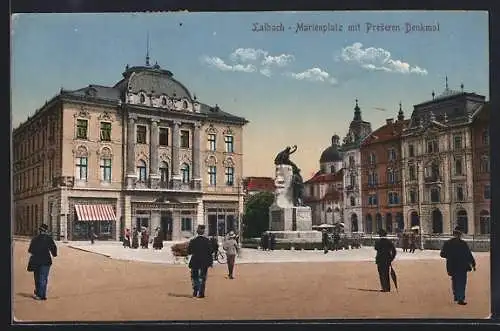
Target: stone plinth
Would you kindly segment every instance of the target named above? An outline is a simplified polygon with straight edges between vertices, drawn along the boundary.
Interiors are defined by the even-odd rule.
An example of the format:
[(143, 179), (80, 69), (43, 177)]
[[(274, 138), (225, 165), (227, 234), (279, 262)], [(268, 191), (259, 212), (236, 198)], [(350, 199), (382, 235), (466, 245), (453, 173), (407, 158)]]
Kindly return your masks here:
[(274, 234), (277, 241), (282, 242), (321, 242), (322, 238), (322, 233), (319, 231), (313, 231), (267, 231), (270, 233)]
[(272, 205), (269, 210), (269, 230), (274, 231), (311, 231), (312, 225), (311, 208), (307, 206), (290, 207), (286, 208), (281, 208), (275, 205)]

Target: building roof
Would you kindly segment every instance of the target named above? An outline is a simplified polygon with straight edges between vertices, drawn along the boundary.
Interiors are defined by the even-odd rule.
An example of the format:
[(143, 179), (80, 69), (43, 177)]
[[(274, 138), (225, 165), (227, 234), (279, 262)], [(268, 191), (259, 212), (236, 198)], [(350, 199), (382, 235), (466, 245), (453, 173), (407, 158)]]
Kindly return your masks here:
[(330, 188), (329, 188), (327, 192), (322, 196), (324, 197), (317, 197), (313, 196), (305, 197), (304, 200), (305, 203), (322, 202), (335, 202), (342, 201), (343, 197), (343, 195), (341, 191), (336, 189), (334, 187)]
[(334, 173), (329, 173), (325, 174), (320, 171), (316, 173), (313, 177), (305, 182), (305, 184), (319, 183), (338, 182), (342, 182), (343, 178), (344, 169), (342, 169)]
[(333, 135), (332, 138), (332, 144), (323, 151), (320, 158), (320, 163), (329, 162), (336, 162), (341, 161), (343, 160), (343, 156), (341, 150), (340, 152), (339, 139), (340, 139), (338, 135)]
[(273, 179), (269, 177), (246, 177), (243, 181), (245, 189), (248, 191), (265, 191), (274, 192), (275, 188), (275, 184)]
[(396, 139), (400, 137), (403, 131), (409, 124), (410, 120), (399, 120), (395, 122), (388, 119), (385, 125), (380, 127), (374, 131), (363, 140), (361, 147), (365, 147), (372, 144), (385, 142), (390, 141)]
[[(158, 97), (162, 95), (177, 98), (185, 98), (191, 101), (196, 101), (196, 96), (192, 96), (188, 89), (181, 83), (173, 78), (173, 73), (157, 65), (153, 66), (141, 66), (127, 67), (123, 75), (125, 77), (113, 86), (92, 85), (75, 90), (61, 90), (61, 96), (70, 97), (92, 101), (104, 101), (118, 104), (122, 103), (126, 103), (126, 93), (130, 92), (134, 93), (143, 92)], [(208, 118), (246, 123), (248, 122), (245, 118), (233, 115), (224, 111), (217, 105), (211, 106), (200, 102), (200, 114)], [(162, 111), (170, 111), (165, 108), (156, 108)]]

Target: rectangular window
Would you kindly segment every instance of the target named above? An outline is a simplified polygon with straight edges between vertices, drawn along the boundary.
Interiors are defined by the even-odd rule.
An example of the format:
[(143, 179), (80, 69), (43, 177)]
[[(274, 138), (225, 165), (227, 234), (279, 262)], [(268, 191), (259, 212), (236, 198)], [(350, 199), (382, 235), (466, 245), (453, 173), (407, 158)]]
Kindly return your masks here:
[(77, 139), (88, 139), (88, 121), (83, 119), (77, 119), (77, 131), (76, 133)]
[(209, 184), (214, 186), (215, 184), (216, 186), (216, 166), (209, 166), (208, 168)]
[(485, 185), (484, 188), (484, 199), (491, 199), (491, 196), (490, 185)]
[(457, 201), (464, 201), (464, 194), (463, 187), (461, 186), (457, 186), (456, 191), (456, 197)]
[(410, 165), (409, 168), (409, 179), (412, 181), (416, 180), (416, 170), (414, 165)]
[(427, 153), (434, 153), (439, 152), (438, 143), (438, 141), (436, 140), (429, 140), (427, 143)]
[(226, 135), (224, 139), (225, 139), (225, 151), (228, 153), (233, 153), (234, 151), (234, 137), (229, 135)]
[(396, 152), (394, 148), (392, 148), (388, 150), (388, 157), (389, 161), (393, 161), (396, 160)]
[(415, 204), (417, 201), (417, 192), (413, 190), (409, 192), (409, 197), (410, 203)]
[(192, 219), (189, 217), (182, 217), (181, 220), (181, 231), (192, 231)]
[(181, 148), (186, 148), (186, 149), (190, 147), (190, 138), (189, 140), (190, 131), (186, 130), (181, 130), (180, 133), (181, 137), (180, 138), (181, 141), (180, 142)]
[(49, 180), (52, 181), (53, 177), (53, 159), (49, 159), (48, 166), (48, 172)]
[(168, 146), (168, 142), (169, 130), (168, 128), (159, 128), (159, 145), (162, 146)]
[(147, 130), (146, 126), (142, 125), (137, 125), (136, 130), (136, 142), (142, 144), (146, 144), (146, 136)]
[(100, 164), (101, 172), (101, 180), (105, 182), (111, 182), (111, 159), (101, 159), (101, 166)]
[(455, 161), (455, 175), (459, 176), (463, 175), (462, 163), (462, 159), (460, 158), (456, 158)]
[(88, 165), (87, 160), (88, 162), (87, 157), (78, 157), (76, 160), (76, 176), (78, 180), (88, 181), (87, 180), (87, 167)]
[(455, 150), (463, 148), (462, 147), (462, 136), (458, 135), (455, 135), (454, 138), (453, 142), (453, 146)]
[(234, 167), (226, 167), (225, 171), (226, 183), (227, 186), (233, 186), (234, 184)]
[(100, 125), (100, 137), (101, 141), (111, 141), (111, 123), (107, 122), (101, 122)]
[(483, 145), (489, 145), (490, 138), (489, 134), (489, 130), (487, 129), (485, 129), (482, 134), (482, 141)]
[(216, 134), (209, 134), (208, 137), (208, 149), (211, 151), (216, 151)]

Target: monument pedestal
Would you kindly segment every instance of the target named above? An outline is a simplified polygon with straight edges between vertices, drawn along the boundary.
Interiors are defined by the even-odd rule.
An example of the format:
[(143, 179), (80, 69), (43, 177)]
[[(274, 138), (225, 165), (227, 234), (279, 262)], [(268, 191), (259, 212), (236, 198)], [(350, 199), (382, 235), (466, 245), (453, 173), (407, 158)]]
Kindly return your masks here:
[(269, 207), (269, 233), (274, 234), (275, 238), (281, 241), (304, 242), (313, 242), (320, 241), (322, 236), (321, 232), (312, 230), (312, 215), (311, 208), (307, 206), (294, 206), (293, 177), (294, 179), (293, 166), (286, 164), (280, 164), (276, 166), (275, 186), (276, 186), (274, 203)]

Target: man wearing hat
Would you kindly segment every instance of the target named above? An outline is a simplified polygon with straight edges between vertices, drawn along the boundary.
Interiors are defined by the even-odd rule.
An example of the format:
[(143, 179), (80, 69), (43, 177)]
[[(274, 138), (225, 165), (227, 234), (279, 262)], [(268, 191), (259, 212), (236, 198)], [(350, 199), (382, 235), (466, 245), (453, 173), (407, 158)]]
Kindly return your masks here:
[(228, 235), (223, 244), (223, 248), (226, 252), (227, 257), (228, 273), (228, 277), (229, 279), (233, 279), (233, 273), (235, 262), (236, 255), (239, 254), (239, 249), (238, 244), (236, 240), (236, 235), (234, 231), (230, 231)]
[(378, 233), (380, 237), (375, 243), (375, 247), (374, 247), (377, 252), (375, 260), (377, 266), (380, 282), (382, 288), (381, 292), (390, 292), (391, 288), (390, 283), (390, 269), (392, 261), (396, 258), (396, 250), (394, 244), (390, 240), (386, 238), (387, 234), (386, 230), (380, 229)]
[(454, 301), (460, 305), (466, 305), (465, 298), (465, 294), (467, 279), (467, 272), (474, 270), (476, 270), (476, 262), (467, 243), (462, 238), (462, 229), (457, 226), (453, 233), (454, 237), (445, 242), (440, 253), (441, 257), (446, 259), (446, 267), (448, 275), (451, 277), (452, 283), (452, 289), (454, 297)]
[(192, 255), (189, 263), (189, 267), (191, 270), (191, 277), (193, 289), (193, 297), (204, 298), (205, 296), (205, 287), (208, 268), (213, 266), (213, 257), (212, 246), (209, 239), (204, 236), (205, 229), (205, 225), (198, 225), (197, 230), (197, 237), (191, 239), (188, 245), (188, 255)]
[(35, 289), (33, 298), (37, 300), (46, 300), (47, 285), (49, 272), (52, 261), (51, 255), (55, 257), (57, 256), (57, 248), (53, 239), (48, 233), (48, 227), (46, 224), (42, 224), (39, 228), (39, 234), (31, 240), (28, 252), (31, 254), (28, 265), (27, 270), (34, 273), (34, 277)]

